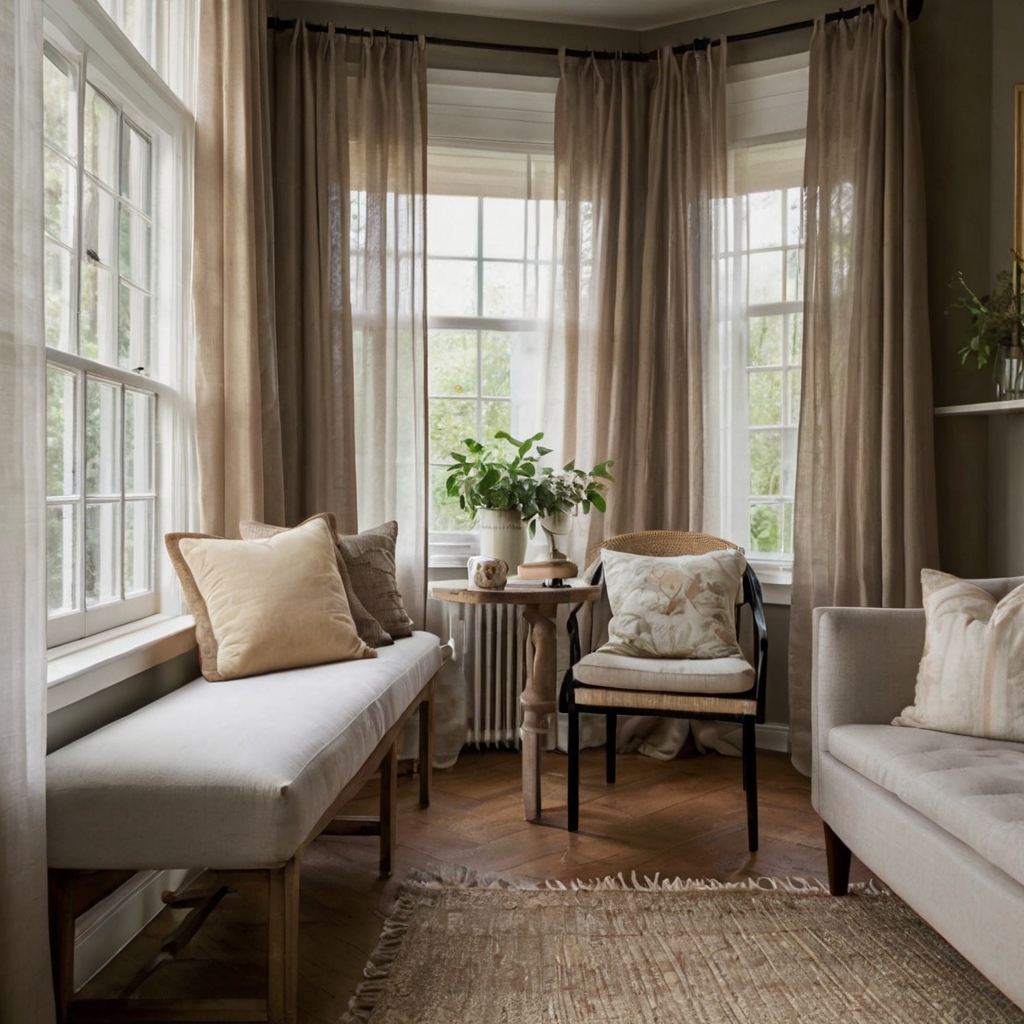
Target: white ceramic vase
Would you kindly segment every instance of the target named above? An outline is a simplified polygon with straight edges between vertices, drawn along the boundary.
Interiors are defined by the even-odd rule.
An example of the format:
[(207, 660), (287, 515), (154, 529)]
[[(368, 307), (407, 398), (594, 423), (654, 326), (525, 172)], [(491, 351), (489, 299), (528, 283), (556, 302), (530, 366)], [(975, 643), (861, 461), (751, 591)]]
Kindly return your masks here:
[(523, 521), (519, 512), (514, 510), (481, 509), (477, 512), (480, 531), (480, 555), (503, 559), (508, 566), (509, 575), (514, 575), (525, 558), (527, 543), (527, 524)]
[(554, 513), (538, 520), (548, 541), (549, 549), (549, 559), (553, 561), (561, 561), (566, 560), (567, 556), (560, 548), (566, 544), (565, 538), (570, 534), (572, 527), (572, 517), (575, 513), (575, 509), (573, 513), (563, 512)]

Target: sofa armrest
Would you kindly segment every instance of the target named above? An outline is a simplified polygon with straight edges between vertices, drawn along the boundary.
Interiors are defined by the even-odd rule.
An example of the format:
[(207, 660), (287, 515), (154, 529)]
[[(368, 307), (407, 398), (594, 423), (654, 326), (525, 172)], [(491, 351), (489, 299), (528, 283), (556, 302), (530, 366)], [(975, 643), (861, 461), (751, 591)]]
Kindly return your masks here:
[(828, 734), (832, 727), (845, 724), (887, 724), (913, 701), (917, 672), (924, 646), (925, 616), (922, 609), (827, 608), (815, 608), (813, 615), (812, 694), (812, 799), (817, 807), (816, 790), (819, 758), (828, 748)]

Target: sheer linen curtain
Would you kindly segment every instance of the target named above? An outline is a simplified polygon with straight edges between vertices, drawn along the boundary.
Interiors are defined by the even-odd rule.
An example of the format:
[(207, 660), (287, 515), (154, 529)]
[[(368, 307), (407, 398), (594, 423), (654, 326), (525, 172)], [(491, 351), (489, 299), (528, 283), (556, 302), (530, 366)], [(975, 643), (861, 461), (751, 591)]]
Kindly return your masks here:
[(265, 0), (200, 0), (195, 157), (193, 296), (196, 339), (196, 421), (202, 531), (237, 538), (240, 519), (254, 519), (283, 526), (285, 511), (277, 375), (273, 278), (274, 257), (269, 132), (269, 89)]
[(812, 42), (806, 164), (807, 257), (801, 410), (794, 516), (794, 556), (789, 664), (791, 749), (795, 767), (810, 773), (810, 734), (812, 609), (832, 605), (898, 607), (920, 605), (920, 568), (938, 564), (923, 172), (906, 0), (879, 0), (874, 14), (816, 26)]
[(45, 434), (45, 362), (43, 318), (42, 239), (42, 6), (33, 0), (0, 0), (0, 436), (4, 440), (0, 467), (0, 523), (4, 539), (0, 549), (0, 1021), (49, 1024), (54, 1018), (48, 949), (45, 799), (46, 702), (44, 442)]
[[(573, 458), (584, 468), (613, 457), (615, 481), (608, 493), (608, 513), (580, 517), (571, 548), (575, 562), (584, 565), (587, 549), (610, 535), (646, 529), (703, 530), (717, 502), (706, 484), (712, 469), (705, 457), (704, 362), (718, 332), (715, 309), (715, 212), (727, 194), (725, 44), (676, 56), (667, 47), (650, 63), (563, 57), (555, 111), (555, 175), (558, 210), (557, 262), (564, 284), (556, 292), (548, 342), (544, 429), (561, 461)], [(618, 746), (660, 757), (675, 757), (690, 732), (688, 721), (636, 717), (621, 721)], [(587, 608), (581, 628), (599, 640), (605, 624), (588, 621), (602, 613)], [(583, 744), (604, 742), (585, 724)], [(706, 729), (708, 743), (718, 745), (720, 726)]]

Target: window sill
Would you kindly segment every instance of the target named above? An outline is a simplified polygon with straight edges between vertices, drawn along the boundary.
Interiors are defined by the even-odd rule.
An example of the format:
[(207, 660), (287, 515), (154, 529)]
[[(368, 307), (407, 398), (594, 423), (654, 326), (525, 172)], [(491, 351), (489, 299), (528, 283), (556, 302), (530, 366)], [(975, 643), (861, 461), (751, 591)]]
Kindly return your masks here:
[(154, 615), (100, 634), (50, 649), (47, 668), (47, 713), (59, 710), (188, 651), (195, 647), (194, 621), (191, 616)]
[(762, 586), (763, 600), (766, 605), (776, 605), (789, 606), (791, 601), (792, 566), (773, 562), (759, 562), (752, 560), (749, 563), (756, 574)]

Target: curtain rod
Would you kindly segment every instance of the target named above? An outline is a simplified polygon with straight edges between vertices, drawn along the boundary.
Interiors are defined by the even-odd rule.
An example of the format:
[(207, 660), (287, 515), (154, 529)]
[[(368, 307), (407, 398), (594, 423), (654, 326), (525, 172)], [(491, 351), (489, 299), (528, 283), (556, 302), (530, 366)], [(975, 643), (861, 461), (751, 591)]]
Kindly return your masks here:
[[(558, 56), (561, 50), (557, 47), (496, 43), (429, 36), (424, 37), (426, 43), (437, 46), (456, 47), (551, 56)], [(727, 43), (742, 42), (812, 28), (816, 24), (814, 19), (800, 21), (727, 36)], [(629, 61), (648, 61), (657, 58), (657, 51), (642, 53), (583, 50), (567, 48), (563, 51), (569, 56), (608, 59), (616, 57)], [(398, 40), (415, 41), (422, 37), (416, 34), (383, 32), (365, 29), (338, 28), (340, 34), (363, 37), (383, 34)], [(875, 10), (875, 4), (870, 3), (863, 6), (827, 13), (824, 20), (830, 22), (850, 19)], [(690, 43), (673, 46), (672, 52), (678, 54), (694, 50), (704, 50), (713, 45), (718, 45), (719, 41), (703, 37)], [(296, 20), (268, 16), (267, 23), (270, 30), (284, 30), (294, 27)], [(907, 6), (909, 20), (914, 21), (920, 16), (925, 0), (908, 0)], [(306, 24), (307, 31), (326, 32), (333, 26), (323, 24)]]

